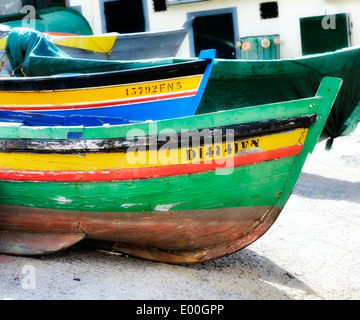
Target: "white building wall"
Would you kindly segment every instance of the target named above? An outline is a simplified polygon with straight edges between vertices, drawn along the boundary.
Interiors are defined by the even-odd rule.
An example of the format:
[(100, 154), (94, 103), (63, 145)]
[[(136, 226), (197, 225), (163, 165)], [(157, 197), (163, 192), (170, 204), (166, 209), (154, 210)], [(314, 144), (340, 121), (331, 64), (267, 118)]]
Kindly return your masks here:
[[(154, 12), (153, 4), (153, 0), (143, 0), (144, 6), (144, 11), (148, 13), (146, 18), (146, 25), (148, 30), (154, 31), (178, 28), (182, 26), (187, 19), (189, 13), (202, 11), (219, 10), (225, 8), (236, 8), (237, 18), (235, 25), (238, 29), (238, 37), (272, 34), (279, 34), (282, 41), (280, 50), (282, 58), (300, 56), (301, 52), (300, 26), (299, 21), (301, 17), (321, 15), (327, 13), (350, 13), (353, 25), (352, 34), (353, 45), (360, 45), (360, 0), (278, 0), (279, 13), (279, 17), (274, 19), (267, 19), (263, 20), (260, 18), (259, 3), (271, 0), (212, 0), (168, 6), (167, 10), (162, 12)], [(75, 6), (81, 5), (83, 14), (89, 22), (95, 34), (106, 33), (106, 24), (103, 10), (105, 1), (116, 1), (114, 0), (68, 0), (68, 6)], [(185, 40), (178, 54), (180, 56), (190, 56), (189, 35)]]
[[(150, 30), (161, 30), (171, 28), (176, 28), (182, 25), (187, 18), (187, 13), (235, 7), (237, 8), (237, 21), (239, 37), (272, 34), (280, 34), (281, 42), (281, 58), (300, 56), (301, 52), (300, 26), (299, 21), (301, 17), (321, 15), (327, 13), (341, 13), (345, 12), (351, 14), (353, 25), (353, 45), (360, 45), (360, 1), (356, 0), (278, 0), (279, 14), (279, 18), (261, 20), (259, 9), (259, 3), (268, 1), (266, 0), (214, 0), (183, 4), (168, 6), (167, 11), (161, 12), (155, 12), (152, 8), (152, 0), (148, 0)], [(187, 37), (178, 55), (190, 55), (189, 39)]]
[(105, 32), (105, 27), (104, 29), (103, 23), (102, 14), (99, 2), (99, 0), (67, 0), (67, 6), (70, 7), (76, 7), (80, 6), (81, 8), (81, 12), (86, 19), (89, 23), (92, 29), (94, 34), (100, 34)]

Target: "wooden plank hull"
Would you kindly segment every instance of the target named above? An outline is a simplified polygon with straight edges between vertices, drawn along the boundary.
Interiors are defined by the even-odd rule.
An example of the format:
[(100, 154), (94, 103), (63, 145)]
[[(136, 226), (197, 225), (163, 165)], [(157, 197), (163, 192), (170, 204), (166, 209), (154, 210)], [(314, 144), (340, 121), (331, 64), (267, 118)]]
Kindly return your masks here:
[[(324, 80), (316, 97), (302, 100), (149, 123), (103, 127), (31, 127), (10, 125), (1, 128), (0, 177), (0, 253), (35, 255), (50, 253), (67, 247), (85, 238), (110, 243), (112, 249), (146, 259), (175, 263), (193, 263), (206, 261), (232, 253), (255, 241), (272, 225), (284, 206), (295, 184), (308, 153), (312, 151), (324, 125), (340, 86), (340, 80), (329, 78)], [(71, 130), (79, 130), (76, 138), (67, 138)]]
[[(55, 210), (1, 205), (0, 221), (2, 225), (14, 226), (11, 231), (0, 231), (0, 246), (3, 253), (10, 253), (39, 255), (52, 253), (63, 249), (85, 238), (106, 241), (110, 241), (113, 249), (136, 256), (153, 260), (157, 260), (151, 255), (163, 256), (162, 261), (179, 263), (200, 262), (226, 255), (239, 250), (253, 242), (266, 232), (276, 219), (281, 209), (270, 206), (196, 210), (175, 210), (168, 214), (160, 214), (156, 212), (134, 212), (130, 215), (125, 212), (91, 212)], [(40, 249), (38, 244), (44, 243), (44, 238), (49, 239), (46, 246)], [(8, 245), (15, 242), (8, 239), (13, 235), (17, 240), (16, 245)], [(157, 252), (149, 248), (157, 248)], [(35, 249), (29, 250), (32, 245)], [(19, 241), (23, 237), (23, 242)]]

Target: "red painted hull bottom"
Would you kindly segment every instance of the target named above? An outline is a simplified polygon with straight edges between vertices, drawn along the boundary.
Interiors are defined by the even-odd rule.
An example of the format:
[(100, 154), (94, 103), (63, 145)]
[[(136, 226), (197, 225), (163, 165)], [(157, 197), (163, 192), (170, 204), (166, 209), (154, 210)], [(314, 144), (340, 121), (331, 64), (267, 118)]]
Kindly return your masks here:
[(249, 245), (263, 235), (275, 221), (281, 211), (280, 207), (265, 206), (216, 209), (157, 212), (133, 212), (129, 213), (115, 212), (93, 212), (56, 210), (33, 208), (5, 205), (0, 205), (0, 253), (22, 255), (40, 255), (53, 253), (71, 246), (84, 239), (91, 239), (112, 242), (111, 249), (123, 253), (143, 259), (168, 263), (187, 264), (202, 262), (221, 257), (235, 252)]

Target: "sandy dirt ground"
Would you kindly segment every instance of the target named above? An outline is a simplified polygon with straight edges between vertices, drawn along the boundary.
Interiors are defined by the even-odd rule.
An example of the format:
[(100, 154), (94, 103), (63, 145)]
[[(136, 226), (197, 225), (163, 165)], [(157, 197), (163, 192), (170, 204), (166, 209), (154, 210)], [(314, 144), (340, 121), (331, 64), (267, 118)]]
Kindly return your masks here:
[(0, 299), (29, 300), (69, 300), (88, 299), (107, 300), (120, 299), (141, 300), (145, 299), (166, 300), (178, 299), (183, 300), (201, 300), (206, 299), (229, 300), (265, 300), (269, 299), (282, 300), (319, 300), (328, 299), (355, 300), (360, 299), (360, 278), (359, 274), (360, 256), (360, 127), (351, 135), (336, 139), (331, 151), (325, 151), (325, 140), (318, 143), (313, 154), (309, 156), (291, 197), (277, 221), (265, 235), (248, 247), (230, 256), (202, 264), (187, 266), (181, 266), (145, 261), (122, 255), (78, 246), (56, 254), (40, 258), (30, 258), (0, 255)]

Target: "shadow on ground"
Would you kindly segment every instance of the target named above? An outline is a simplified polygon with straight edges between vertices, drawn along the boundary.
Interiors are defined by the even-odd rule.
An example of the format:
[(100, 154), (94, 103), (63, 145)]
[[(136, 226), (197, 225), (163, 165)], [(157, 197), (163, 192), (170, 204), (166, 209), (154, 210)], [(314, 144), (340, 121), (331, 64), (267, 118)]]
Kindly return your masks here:
[(40, 258), (41, 261), (59, 266), (60, 261), (62, 265), (71, 264), (74, 271), (80, 265), (83, 274), (79, 273), (76, 277), (87, 279), (86, 268), (92, 268), (92, 273), (96, 272), (97, 281), (99, 288), (103, 286), (101, 299), (107, 299), (107, 292), (115, 293), (112, 285), (121, 282), (125, 282), (133, 289), (126, 291), (126, 297), (118, 294), (117, 299), (173, 299), (177, 300), (210, 299), (228, 300), (239, 299), (266, 300), (318, 299), (323, 299), (296, 276), (267, 258), (249, 249), (244, 249), (226, 257), (203, 263), (191, 265), (173, 265), (142, 260), (113, 252), (95, 249), (79, 244), (60, 253)]
[(353, 182), (330, 178), (323, 177), (318, 175), (302, 172), (295, 186), (293, 193), (294, 194), (312, 199), (324, 199), (349, 201), (360, 204), (360, 182)]

